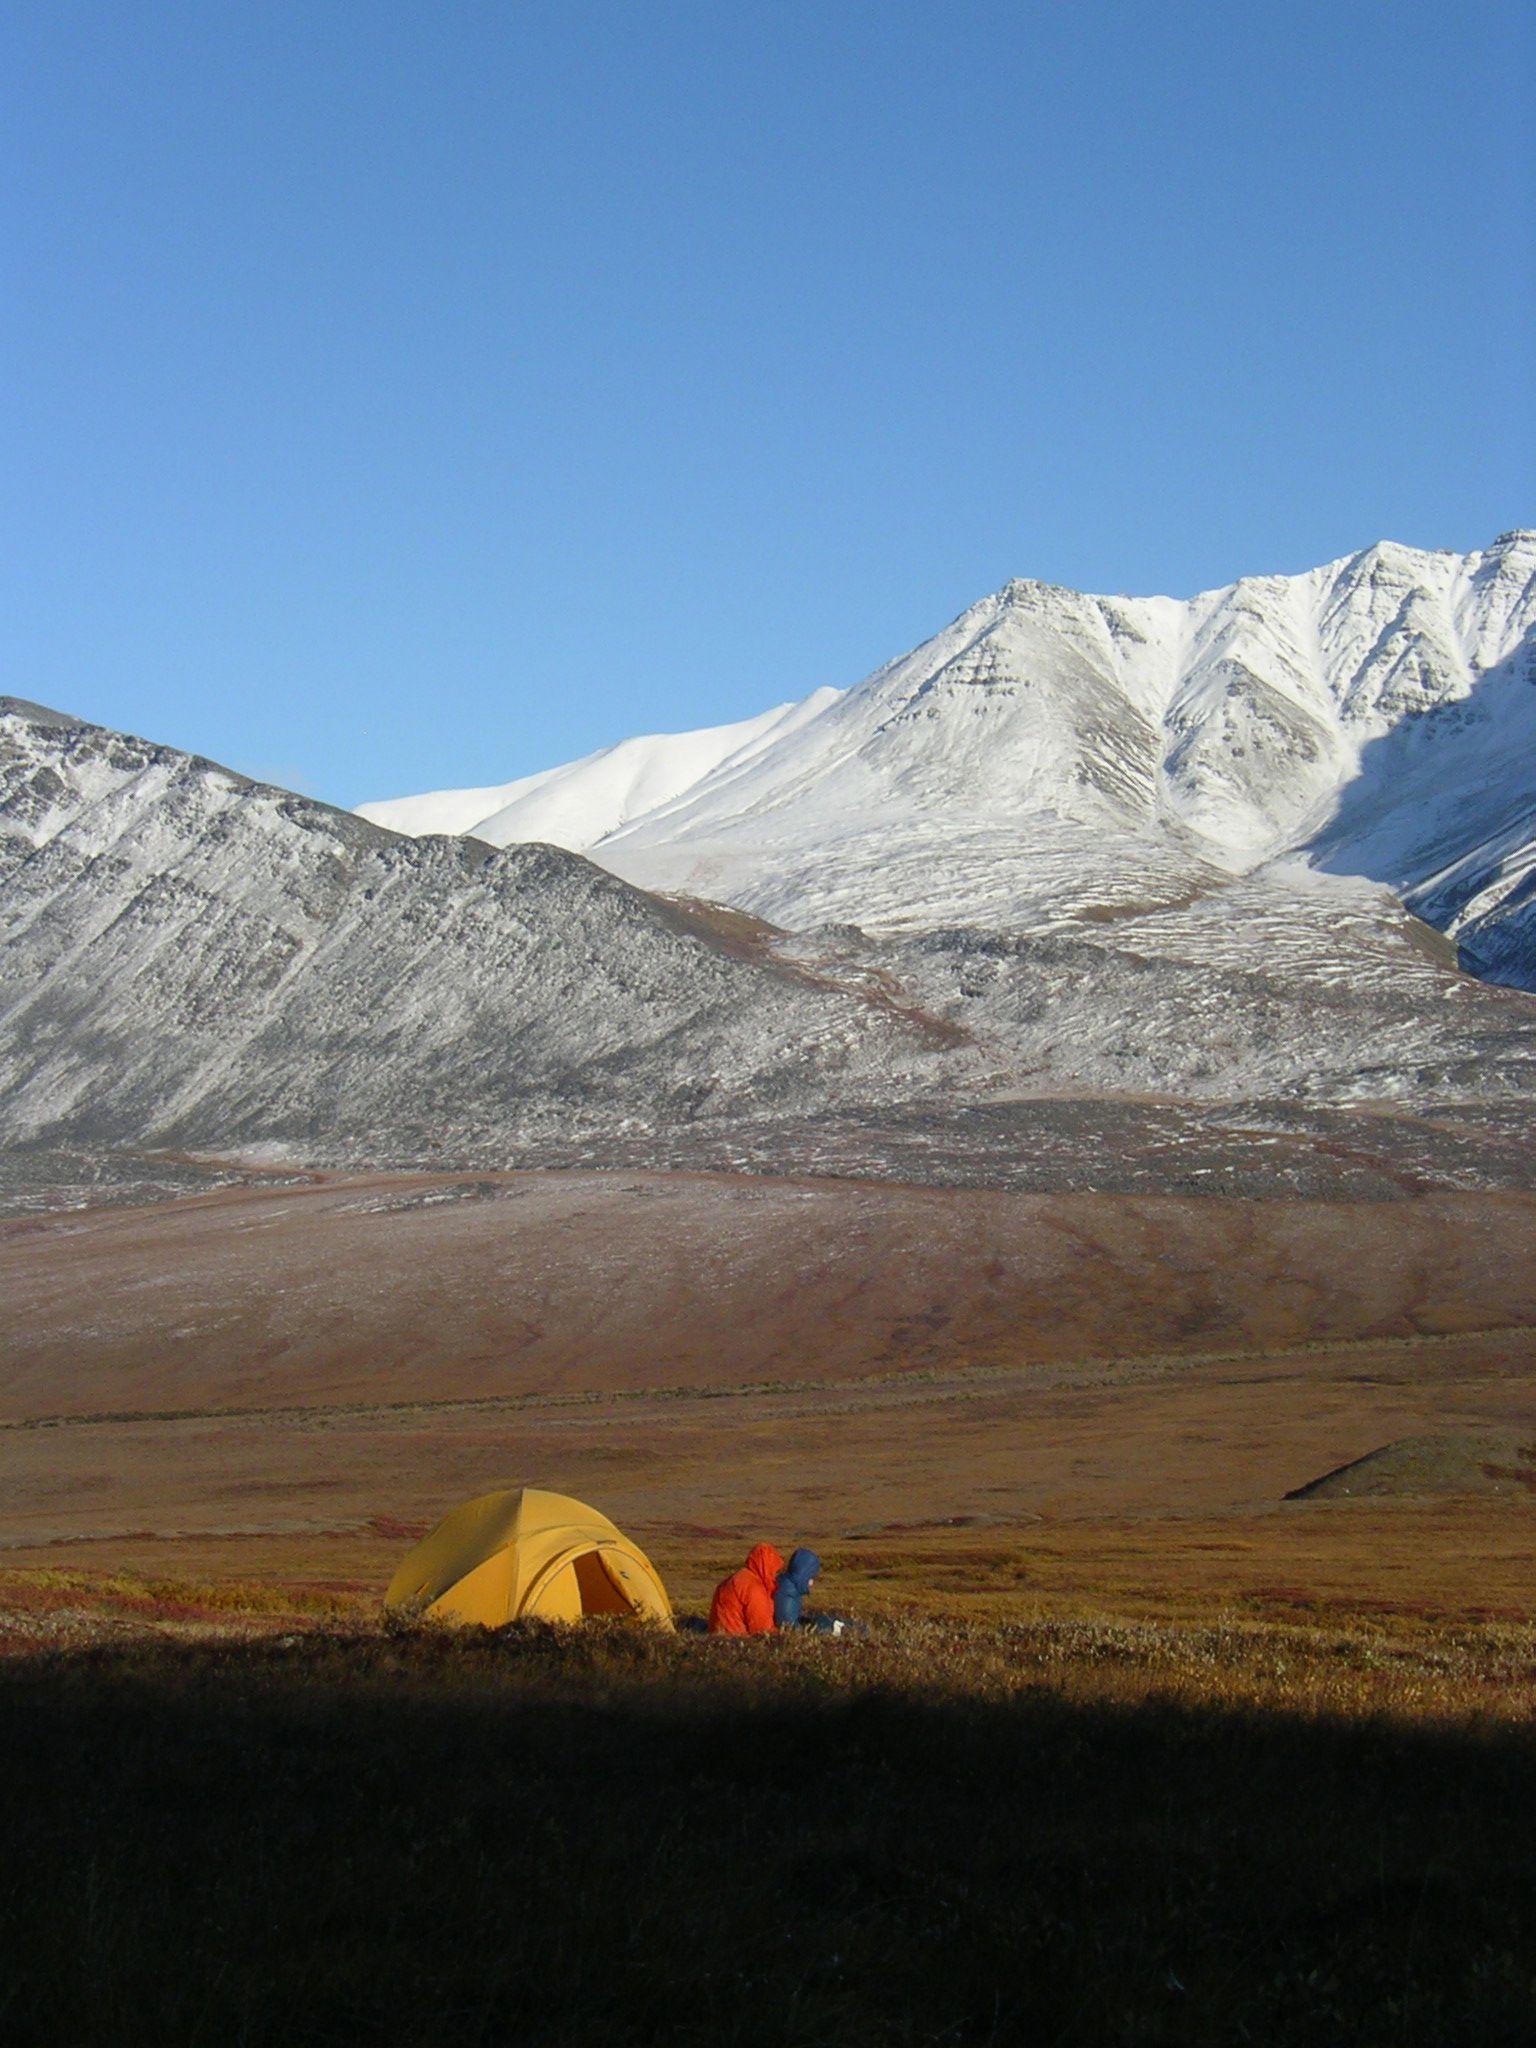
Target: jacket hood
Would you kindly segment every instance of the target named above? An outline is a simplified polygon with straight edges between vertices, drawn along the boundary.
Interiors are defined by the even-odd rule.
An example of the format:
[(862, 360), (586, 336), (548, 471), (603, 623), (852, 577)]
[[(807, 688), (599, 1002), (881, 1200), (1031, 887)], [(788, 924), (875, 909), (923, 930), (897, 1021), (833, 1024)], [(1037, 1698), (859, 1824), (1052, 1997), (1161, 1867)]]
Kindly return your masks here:
[(784, 1571), (784, 1559), (772, 1545), (764, 1543), (756, 1545), (746, 1559), (745, 1569), (757, 1576), (765, 1585), (770, 1593), (775, 1590), (779, 1576)]
[(811, 1581), (821, 1574), (821, 1561), (818, 1555), (809, 1549), (801, 1547), (794, 1551), (784, 1572), (784, 1578), (803, 1595), (808, 1589)]

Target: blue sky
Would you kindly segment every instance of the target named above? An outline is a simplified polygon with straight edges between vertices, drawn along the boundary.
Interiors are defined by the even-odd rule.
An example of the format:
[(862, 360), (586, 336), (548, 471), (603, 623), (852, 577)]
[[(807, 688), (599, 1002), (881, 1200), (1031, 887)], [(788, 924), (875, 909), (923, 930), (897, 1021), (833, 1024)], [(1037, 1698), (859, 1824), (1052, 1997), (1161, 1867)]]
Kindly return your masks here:
[(1016, 573), (1097, 589), (1184, 594), (1251, 572), (1302, 569), (1382, 537), (1466, 549), (1536, 517), (1531, 13), (1513, 1), (1211, 5), (515, 0), (157, 0), (154, 6), (11, 0), (0, 35), (3, 511), (0, 686), (344, 801), (510, 778), (630, 734), (729, 720), (868, 671)]

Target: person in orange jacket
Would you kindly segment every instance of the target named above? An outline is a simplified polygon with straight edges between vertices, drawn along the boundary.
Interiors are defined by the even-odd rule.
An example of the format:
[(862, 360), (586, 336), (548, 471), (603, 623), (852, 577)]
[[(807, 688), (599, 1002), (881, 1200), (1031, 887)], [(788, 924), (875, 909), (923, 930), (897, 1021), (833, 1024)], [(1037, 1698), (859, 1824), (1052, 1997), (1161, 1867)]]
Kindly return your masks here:
[(713, 1595), (708, 1626), (709, 1632), (739, 1635), (773, 1632), (775, 1625), (774, 1602), (776, 1585), (785, 1568), (783, 1558), (773, 1546), (761, 1542), (749, 1553), (745, 1565), (724, 1580)]

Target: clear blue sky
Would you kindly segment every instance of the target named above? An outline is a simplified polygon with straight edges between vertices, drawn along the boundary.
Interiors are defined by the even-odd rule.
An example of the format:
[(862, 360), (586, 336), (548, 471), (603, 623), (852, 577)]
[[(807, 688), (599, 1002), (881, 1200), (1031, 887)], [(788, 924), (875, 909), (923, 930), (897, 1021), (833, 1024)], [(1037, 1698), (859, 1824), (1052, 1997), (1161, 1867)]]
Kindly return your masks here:
[(1523, 0), (1041, 5), (899, 0), (188, 0), (9, 0), (1, 35), (4, 538), (0, 551), (0, 686), (346, 801), (513, 777), (633, 733), (722, 721), (867, 672), (1015, 573), (1098, 589), (1186, 594), (1245, 573), (1302, 569), (1381, 537), (1465, 549), (1536, 517), (1531, 12)]

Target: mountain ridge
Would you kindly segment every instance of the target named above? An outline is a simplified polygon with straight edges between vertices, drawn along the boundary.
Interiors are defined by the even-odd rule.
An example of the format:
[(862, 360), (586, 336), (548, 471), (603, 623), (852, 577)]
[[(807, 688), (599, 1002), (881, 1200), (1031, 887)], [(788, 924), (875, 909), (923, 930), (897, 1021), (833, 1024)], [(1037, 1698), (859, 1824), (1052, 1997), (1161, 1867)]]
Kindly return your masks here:
[[(1518, 527), (1467, 556), (1382, 543), (1299, 576), (1246, 578), (1192, 599), (1101, 597), (1021, 578), (979, 600), (913, 652), (884, 664), (861, 683), (765, 715), (745, 748), (712, 756), (694, 781), (621, 818), (583, 794), (588, 762), (561, 769), (562, 817), (538, 821), (547, 835), (646, 886), (714, 896), (795, 928), (849, 920), (888, 930), (966, 922), (1024, 931), (1058, 930), (1085, 912), (1167, 903), (1284, 860), (1379, 883), (1455, 940), (1472, 971), (1529, 988), (1536, 973), (1536, 531)], [(498, 844), (517, 839), (533, 820), (517, 796), (471, 825)], [(410, 830), (401, 803), (363, 805), (364, 817)], [(688, 735), (621, 745), (682, 749)]]
[[(1078, 913), (1027, 933), (975, 918), (870, 934), (851, 920), (794, 932), (715, 903), (653, 893), (565, 849), (440, 835), (411, 838), (175, 749), (12, 700), (0, 705), (0, 1149), (0, 1168), (31, 1186), (39, 1147), (93, 1158), (209, 1154), (249, 1163), (574, 1164), (847, 1174), (959, 1185), (1086, 1186), (1291, 1195), (1349, 1186), (1395, 1198), (1419, 1185), (1525, 1185), (1536, 1080), (1536, 1004), (1455, 973), (1447, 948), (1380, 886), (1283, 862), (1239, 876), (1204, 869), (1199, 885), (1151, 904), (1079, 900)], [(918, 899), (932, 860), (885, 835), (886, 872)], [(996, 840), (984, 831), (972, 853), (978, 875), (996, 863)]]
[(707, 915), (658, 900), (579, 856), (551, 846), (494, 847), (469, 837), (410, 838), (178, 750), (7, 698), (0, 702), (0, 1139), (11, 1142), (356, 1149), (375, 1159), (502, 1151), (543, 1134), (716, 1114), (738, 1104), (824, 1107), (852, 1088), (862, 1097), (921, 1081), (928, 1045), (920, 1026), (782, 961), (754, 959)]

